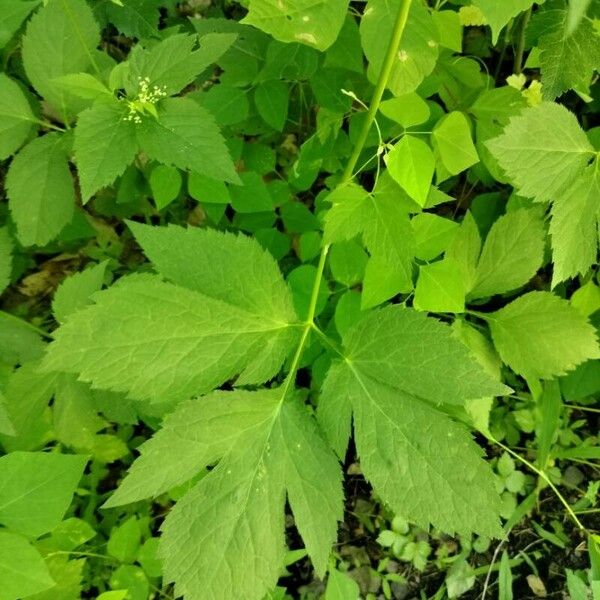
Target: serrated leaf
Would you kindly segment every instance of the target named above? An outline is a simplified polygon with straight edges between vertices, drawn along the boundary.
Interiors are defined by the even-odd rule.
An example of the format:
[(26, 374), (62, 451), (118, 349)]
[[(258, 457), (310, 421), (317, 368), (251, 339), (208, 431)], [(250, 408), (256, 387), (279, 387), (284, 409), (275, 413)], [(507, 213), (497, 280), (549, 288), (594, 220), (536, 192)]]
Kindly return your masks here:
[(145, 38), (156, 36), (158, 32), (159, 18), (160, 17), (159, 10), (160, 0), (136, 0), (134, 1), (128, 1), (119, 5), (113, 2), (108, 1), (104, 2), (104, 8), (107, 18), (117, 29), (128, 37)]
[[(291, 326), (295, 321), (289, 290), (285, 287), (274, 261), (254, 240), (207, 230), (186, 231), (180, 228), (145, 231), (138, 226), (136, 233), (160, 272), (178, 284), (165, 283), (155, 276), (133, 275), (95, 296), (96, 304), (74, 315), (58, 332), (46, 360), (46, 368), (79, 373), (79, 378), (101, 388), (127, 392), (135, 398), (155, 400), (181, 399), (206, 392), (239, 374), (238, 384), (260, 384), (275, 375), (292, 346), (298, 332)], [(232, 287), (230, 282), (238, 280), (239, 285)]]
[(545, 230), (541, 210), (535, 209), (520, 209), (501, 216), (493, 225), (485, 241), (475, 272), (474, 282), (469, 297), (475, 299), (482, 298), (511, 291), (525, 285), (535, 274), (542, 265), (545, 245)]
[(64, 322), (69, 315), (84, 307), (90, 303), (92, 294), (98, 291), (102, 286), (107, 263), (103, 262), (95, 265), (83, 271), (77, 273), (65, 279), (57, 289), (52, 302), (52, 309), (55, 317), (58, 322)]
[(213, 441), (221, 448), (213, 447), (222, 458), (217, 466), (198, 482), (172, 510), (164, 523), (160, 549), (166, 580), (176, 582), (176, 593), (222, 600), (235, 596), (243, 600), (261, 600), (267, 591), (275, 585), (284, 557), (283, 518), (284, 500), (286, 491), (300, 532), (318, 572), (324, 574), (331, 544), (335, 538), (338, 520), (342, 514), (341, 470), (333, 454), (320, 436), (315, 423), (297, 399), (283, 401), (283, 389), (220, 393), (221, 413), (225, 416), (227, 406), (233, 401), (232, 424), (241, 418), (234, 412), (243, 406), (242, 397), (250, 407), (256, 402), (271, 409), (266, 419), (241, 434), (242, 438), (229, 438), (230, 448), (207, 430), (207, 442)]
[(458, 174), (480, 161), (471, 137), (471, 133), (468, 120), (462, 112), (453, 111), (438, 121), (432, 132), (432, 139), (445, 169), (452, 175)]
[(252, 25), (265, 32), (282, 42), (299, 42), (323, 51), (334, 43), (344, 23), (348, 5), (348, 0), (287, 0), (283, 2), (276, 0), (251, 0), (249, 4), (249, 12), (241, 22)]
[(14, 153), (25, 141), (33, 131), (35, 118), (25, 95), (19, 85), (3, 73), (0, 73), (0, 160), (4, 160)]
[(49, 532), (60, 522), (68, 507), (87, 461), (87, 457), (53, 453), (31, 452), (12, 452), (0, 458), (0, 523), (17, 532), (36, 537)]
[[(431, 16), (425, 6), (419, 2), (412, 2), (408, 19), (387, 85), (394, 95), (398, 96), (414, 91), (428, 74), (433, 71), (438, 57), (439, 32)], [(364, 52), (369, 62), (367, 74), (373, 83), (379, 74), (392, 36), (393, 25), (402, 0), (369, 0), (360, 23), (360, 33)]]
[(514, 18), (522, 12), (532, 7), (536, 0), (503, 0), (499, 2), (496, 0), (473, 0), (473, 5), (479, 8), (485, 17), (492, 30), (492, 40), (493, 44), (497, 43), (501, 30)]
[(23, 41), (22, 57), (26, 74), (38, 93), (54, 107), (64, 118), (68, 118), (79, 107), (79, 103), (73, 103), (71, 99), (53, 80), (58, 77), (70, 73), (80, 73), (93, 69), (98, 72), (99, 68), (96, 48), (100, 41), (100, 31), (91, 10), (83, 0), (51, 0), (36, 13), (29, 22)]
[(4, 530), (0, 530), (0, 579), (3, 585), (0, 594), (0, 600), (18, 600), (55, 586), (55, 582), (51, 577), (43, 558), (39, 553), (24, 537)]
[(40, 4), (41, 0), (4, 0), (2, 7), (2, 14), (0, 14), (0, 49), (4, 48), (11, 38), (17, 32), (21, 25), (31, 12), (35, 8)]
[(594, 150), (578, 123), (575, 115), (560, 105), (546, 102), (523, 111), (519, 116), (511, 118), (510, 122), (501, 135), (489, 141), (487, 145), (518, 191), (519, 195), (532, 198), (538, 201), (546, 201), (554, 199), (568, 187), (583, 171), (588, 162), (594, 154)]
[(191, 170), (217, 180), (238, 183), (239, 179), (224, 140), (212, 116), (203, 108), (191, 100), (183, 98), (174, 98), (163, 101), (159, 108), (159, 118), (143, 117), (142, 122), (136, 125), (137, 139), (142, 150), (151, 158), (165, 164), (174, 166), (184, 170)]
[(502, 359), (514, 372), (527, 378), (548, 379), (559, 375), (563, 375), (588, 359), (600, 357), (600, 352), (594, 329), (581, 314), (566, 301), (549, 292), (531, 292), (518, 298), (499, 311), (486, 315), (494, 343)]
[(550, 232), (552, 244), (552, 254), (554, 265), (552, 283), (553, 287), (559, 283), (580, 274), (584, 276), (596, 261), (597, 253), (597, 226), (595, 221), (591, 216), (597, 213), (600, 200), (600, 164), (597, 159), (594, 165), (588, 166), (585, 170), (563, 194), (558, 195), (552, 205), (551, 212)]
[(138, 151), (136, 136), (136, 124), (126, 119), (125, 107), (116, 101), (110, 102), (98, 101), (92, 107), (80, 113), (75, 134), (74, 148), (83, 200), (87, 201), (100, 189), (113, 183), (116, 178), (123, 173), (128, 165), (132, 163)]
[[(430, 523), (445, 531), (467, 533), (473, 530), (492, 537), (500, 534), (498, 515), (500, 502), (496, 492), (493, 476), (467, 431), (435, 408), (431, 403), (440, 401), (462, 403), (474, 394), (482, 396), (482, 384), (493, 393), (503, 393), (504, 386), (492, 382), (462, 344), (453, 338), (447, 327), (412, 310), (391, 306), (369, 314), (350, 330), (344, 339), (345, 361), (334, 363), (325, 382), (320, 403), (341, 397), (352, 406), (356, 442), (363, 472), (376, 491), (394, 512), (424, 527)], [(463, 373), (452, 370), (456, 365)], [(455, 468), (460, 460), (461, 469)]]
[(42, 246), (54, 239), (72, 218), (75, 202), (75, 192), (66, 154), (62, 146), (63, 140), (59, 133), (52, 133), (37, 138), (25, 146), (13, 160), (9, 168), (6, 180), (6, 185), (11, 213), (17, 228), (17, 234), (21, 243), (26, 246), (35, 245)]
[(435, 159), (430, 147), (422, 140), (414, 136), (406, 134), (385, 157), (385, 161), (390, 174), (397, 183), (403, 188), (406, 193), (422, 207), (425, 206), (428, 197), (435, 168)]
[(0, 230), (0, 295), (10, 283), (12, 271), (12, 262), (13, 242), (7, 228), (3, 227)]

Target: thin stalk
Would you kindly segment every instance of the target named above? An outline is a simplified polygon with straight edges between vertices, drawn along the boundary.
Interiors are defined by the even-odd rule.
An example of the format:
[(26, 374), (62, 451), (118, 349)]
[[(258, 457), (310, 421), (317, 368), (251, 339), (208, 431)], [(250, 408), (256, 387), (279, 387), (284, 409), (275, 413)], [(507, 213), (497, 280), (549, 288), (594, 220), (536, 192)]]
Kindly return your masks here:
[(519, 37), (514, 59), (514, 73), (518, 75), (522, 73), (523, 63), (523, 59), (526, 37), (526, 30), (532, 14), (532, 8), (529, 8), (523, 15), (521, 20), (520, 27)]
[[(375, 87), (363, 125), (337, 188), (344, 186), (353, 179), (356, 166), (367, 139), (368, 134), (378, 112), (380, 103), (387, 85), (394, 63), (397, 58), (398, 49), (406, 24), (412, 0), (402, 0), (396, 19), (391, 38), (378, 80)], [(321, 251), (311, 294), (311, 299), (307, 316), (290, 368), (283, 385), (282, 403), (291, 388), (296, 376), (302, 354), (311, 330), (316, 328), (314, 322), (319, 292), (329, 249), (329, 245), (325, 245)]]

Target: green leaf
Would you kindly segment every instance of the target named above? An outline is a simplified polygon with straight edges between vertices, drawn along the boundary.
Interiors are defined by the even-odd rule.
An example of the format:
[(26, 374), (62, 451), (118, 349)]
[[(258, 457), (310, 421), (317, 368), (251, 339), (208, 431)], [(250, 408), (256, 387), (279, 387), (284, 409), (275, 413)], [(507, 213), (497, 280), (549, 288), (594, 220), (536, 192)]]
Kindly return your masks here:
[(446, 249), (445, 257), (454, 260), (460, 267), (466, 291), (472, 290), (476, 275), (477, 267), (481, 249), (481, 239), (477, 223), (469, 210), (465, 215), (461, 224)]
[(334, 43), (344, 23), (348, 5), (348, 0), (287, 0), (283, 2), (276, 0), (251, 0), (249, 4), (249, 12), (241, 22), (252, 25), (265, 32), (282, 42), (299, 42), (323, 51)]
[(522, 12), (532, 7), (536, 0), (503, 0), (499, 2), (495, 0), (473, 0), (473, 5), (479, 8), (485, 17), (492, 30), (492, 41), (494, 45), (498, 42), (499, 35), (501, 31), (512, 19), (516, 17)]
[(435, 168), (435, 161), (433, 153), (428, 145), (419, 138), (407, 134), (399, 141), (385, 157), (385, 161), (390, 174), (397, 183), (403, 188), (406, 193), (422, 207), (425, 206), (428, 197)]
[[(196, 469), (202, 468), (211, 454), (200, 450), (199, 438), (204, 432), (207, 445), (213, 444), (213, 452), (221, 459), (217, 466), (198, 482), (177, 504), (164, 523), (160, 549), (166, 580), (175, 581), (177, 594), (215, 598), (238, 597), (242, 600), (260, 600), (277, 581), (284, 558), (284, 502), (286, 490), (297, 526), (318, 573), (323, 576), (342, 510), (341, 470), (336, 459), (321, 437), (314, 421), (297, 399), (283, 401), (282, 388), (252, 392), (222, 392), (209, 396), (207, 419), (211, 419), (210, 411), (218, 410), (217, 429), (213, 432), (206, 421), (199, 421), (200, 428), (194, 432), (193, 421), (188, 428), (190, 441), (179, 440), (202, 462), (196, 462)], [(250, 410), (250, 428), (237, 435), (221, 438), (222, 426), (233, 434)], [(260, 423), (255, 417), (256, 404), (269, 413)], [(219, 403), (211, 402), (211, 398), (219, 399)], [(184, 410), (193, 408), (189, 402)]]
[(96, 48), (100, 41), (100, 31), (91, 10), (83, 0), (51, 0), (36, 13), (29, 22), (23, 41), (22, 51), (23, 65), (28, 78), (38, 93), (46, 100), (65, 118), (69, 118), (79, 107), (79, 103), (73, 103), (69, 96), (54, 80), (58, 77), (71, 73), (81, 73), (93, 69), (99, 73), (99, 66)]
[(324, 600), (358, 600), (359, 598), (360, 590), (358, 584), (346, 574), (334, 569), (330, 570)]
[(26, 362), (40, 358), (44, 351), (45, 345), (41, 340), (39, 332), (28, 323), (8, 313), (0, 311), (0, 360), (11, 365), (22, 364)]
[(119, 4), (109, 1), (104, 2), (104, 8), (107, 18), (117, 29), (128, 37), (145, 38), (156, 36), (158, 32), (159, 18), (159, 6), (162, 0), (135, 0), (135, 2), (129, 1)]
[(467, 169), (479, 161), (479, 157), (473, 143), (468, 120), (463, 113), (454, 111), (439, 120), (432, 132), (432, 140), (440, 156), (443, 165), (450, 174), (455, 175)]
[(239, 178), (236, 173), (225, 142), (212, 116), (204, 109), (191, 100), (182, 98), (164, 100), (159, 107), (159, 118), (143, 117), (142, 122), (136, 125), (137, 136), (140, 147), (151, 159), (186, 170), (191, 170), (218, 180), (239, 183)]
[(458, 230), (458, 224), (451, 220), (432, 213), (422, 213), (417, 215), (410, 221), (413, 229), (416, 242), (415, 256), (424, 261), (430, 261), (438, 257), (452, 242)]
[(13, 244), (12, 239), (7, 228), (0, 228), (0, 295), (9, 284), (11, 280), (13, 259), (12, 260)]
[(61, 89), (80, 98), (90, 100), (94, 100), (102, 96), (111, 97), (112, 93), (98, 78), (86, 73), (71, 73), (56, 78), (52, 81)]
[(0, 600), (19, 600), (23, 598), (53, 587), (55, 584), (41, 555), (26, 539), (16, 534), (0, 529), (0, 578), (2, 585), (0, 592)]
[(74, 148), (83, 199), (85, 203), (100, 189), (113, 183), (117, 177), (123, 173), (128, 165), (132, 163), (138, 151), (136, 139), (136, 124), (126, 118), (125, 106), (115, 101), (111, 102), (98, 101), (91, 107), (80, 114), (75, 132)]
[(6, 180), (6, 185), (11, 213), (16, 226), (19, 240), (25, 246), (35, 245), (42, 246), (54, 239), (72, 218), (75, 202), (75, 193), (71, 174), (63, 146), (63, 139), (59, 133), (51, 133), (35, 139), (23, 148), (11, 163)]
[(454, 339), (449, 328), (412, 310), (391, 306), (368, 314), (344, 336), (345, 360), (333, 364), (325, 382), (320, 402), (340, 402), (339, 397), (351, 405), (354, 416), (355, 438), (363, 472), (381, 498), (395, 512), (423, 527), (432, 524), (443, 531), (466, 533), (474, 531), (494, 537), (501, 533), (498, 519), (499, 499), (495, 490), (494, 477), (467, 431), (435, 408), (431, 403), (448, 402), (460, 404), (472, 397), (505, 392), (506, 388), (489, 377), (460, 342)]
[(157, 209), (161, 210), (167, 206), (176, 199), (179, 194), (181, 188), (182, 180), (181, 174), (178, 169), (164, 165), (159, 165), (151, 171), (149, 182)]
[(532, 209), (521, 209), (507, 213), (494, 223), (487, 237), (476, 269), (474, 282), (469, 297), (475, 299), (482, 298), (511, 291), (525, 285), (536, 273), (541, 266), (543, 261), (545, 242), (545, 229), (541, 211), (535, 208)]
[(415, 92), (411, 92), (400, 96), (382, 101), (379, 107), (379, 109), (384, 116), (397, 122), (406, 128), (424, 123), (430, 118), (430, 109), (428, 104)]
[(181, 399), (210, 390), (239, 374), (238, 384), (258, 384), (275, 375), (293, 345), (297, 332), (291, 325), (296, 321), (290, 295), (271, 256), (255, 240), (215, 231), (173, 227), (162, 229), (133, 227), (136, 236), (160, 273), (175, 283), (165, 283), (155, 276), (133, 275), (95, 296), (96, 304), (74, 315), (57, 332), (46, 361), (46, 368), (78, 373), (80, 379), (101, 388), (129, 392), (134, 398), (159, 400)]
[[(438, 57), (439, 32), (427, 8), (421, 2), (412, 2), (407, 23), (403, 34), (398, 53), (389, 78), (387, 87), (397, 96), (412, 92), (418, 87), (425, 77), (433, 71)], [(383, 63), (392, 35), (393, 24), (400, 7), (401, 0), (369, 0), (361, 20), (360, 29), (363, 50), (369, 62), (367, 74), (371, 81), (375, 82), (382, 68)]]
[(588, 166), (585, 170), (564, 193), (557, 196), (552, 204), (550, 230), (554, 268), (552, 283), (553, 287), (559, 283), (580, 274), (584, 276), (596, 261), (597, 251), (597, 229), (595, 220), (589, 217), (598, 211), (600, 200), (600, 163), (597, 159), (593, 165)]
[(13, 452), (0, 457), (0, 522), (14, 531), (35, 537), (50, 532), (62, 519), (70, 503), (74, 492), (82, 474), (87, 458), (82, 456), (35, 452)]
[(426, 265), (422, 265), (419, 269), (419, 278), (417, 282), (413, 304), (416, 309), (422, 311), (460, 313), (464, 311), (466, 290), (460, 266), (453, 260), (447, 258), (441, 261)]
[(567, 34), (568, 22), (568, 9), (565, 1), (559, 1), (551, 4), (540, 13), (540, 19), (543, 32), (538, 41), (539, 51), (539, 62), (541, 70), (543, 87), (542, 91), (545, 99), (552, 100), (570, 89), (580, 87), (584, 90), (588, 87), (594, 73), (600, 61), (600, 37), (591, 19), (583, 17), (577, 27), (571, 34)]
[(514, 372), (527, 378), (547, 379), (565, 374), (586, 360), (600, 357), (600, 353), (594, 329), (580, 313), (567, 302), (548, 292), (531, 292), (518, 298), (500, 310), (485, 316), (488, 321), (494, 343), (502, 359)]
[(408, 216), (394, 195), (371, 195), (357, 185), (351, 184), (337, 189), (328, 196), (333, 205), (326, 217), (324, 238), (325, 244), (351, 239), (360, 234), (371, 256), (366, 268), (364, 283), (363, 308), (375, 306), (401, 292), (410, 292), (412, 288), (412, 265), (415, 243)]
[(225, 127), (235, 125), (245, 121), (248, 117), (250, 108), (247, 91), (236, 87), (225, 84), (218, 84), (211, 87), (206, 91), (201, 93), (195, 97), (205, 109), (206, 108), (214, 117), (217, 124), (221, 127)]
[(554, 199), (566, 190), (582, 173), (587, 163), (594, 154), (594, 150), (578, 123), (575, 115), (562, 106), (554, 103), (543, 103), (538, 106), (526, 109), (519, 116), (511, 118), (510, 123), (499, 137), (489, 141), (487, 145), (516, 188), (519, 195), (532, 198), (538, 201), (546, 201)]
[(194, 49), (198, 41), (198, 35), (180, 34), (171, 35), (156, 45), (150, 50), (144, 50), (140, 46), (136, 46), (129, 59), (129, 90), (131, 94), (137, 93), (140, 80), (147, 78), (150, 90), (156, 86), (170, 96), (179, 92), (190, 83), (207, 68), (218, 60), (231, 46), (237, 38), (237, 34), (223, 33), (211, 33), (200, 38), (200, 45), (199, 49)]
[(0, 16), (0, 49), (4, 48), (21, 26), (32, 10), (38, 6), (41, 0), (4, 0), (2, 7), (2, 13)]
[(14, 153), (25, 141), (33, 131), (35, 118), (25, 95), (19, 85), (3, 73), (0, 73), (0, 160), (4, 160)]
[(258, 85), (254, 94), (254, 99), (258, 113), (266, 123), (278, 131), (282, 131), (287, 119), (289, 99), (290, 93), (289, 86), (286, 82), (278, 80), (264, 81)]
[(90, 297), (95, 292), (101, 289), (104, 280), (107, 263), (103, 262), (95, 265), (83, 271), (77, 273), (65, 279), (60, 285), (55, 293), (52, 304), (52, 309), (55, 317), (58, 322), (64, 322), (68, 316), (87, 306), (91, 301)]
[(140, 546), (142, 533), (140, 522), (134, 514), (126, 520), (120, 525), (112, 529), (110, 535), (107, 545), (107, 551), (109, 555), (114, 557), (121, 562), (133, 562), (136, 558)]

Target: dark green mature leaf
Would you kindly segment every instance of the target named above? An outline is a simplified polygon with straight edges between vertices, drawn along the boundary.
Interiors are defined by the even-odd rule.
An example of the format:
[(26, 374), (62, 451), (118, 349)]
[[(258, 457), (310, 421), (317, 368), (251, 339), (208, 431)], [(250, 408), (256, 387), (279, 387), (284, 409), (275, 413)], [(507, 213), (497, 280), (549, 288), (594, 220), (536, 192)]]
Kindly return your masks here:
[(316, 48), (322, 51), (326, 49), (334, 43), (343, 24), (347, 13), (348, 0), (288, 0), (284, 2), (277, 0), (251, 0), (248, 13), (242, 22), (252, 25), (271, 35), (282, 42), (299, 42)]
[(0, 160), (6, 159), (18, 149), (34, 130), (35, 118), (25, 95), (17, 83), (4, 74), (0, 72)]
[(163, 101), (159, 108), (159, 119), (148, 116), (142, 118), (142, 122), (135, 124), (137, 137), (140, 148), (151, 158), (165, 164), (172, 165), (185, 170), (191, 170), (218, 180), (239, 183), (239, 179), (224, 140), (211, 114), (191, 100), (183, 98), (174, 98)]
[(56, 237), (67, 223), (71, 221), (75, 204), (75, 192), (66, 154), (63, 145), (64, 141), (59, 133), (52, 133), (35, 139), (22, 149), (12, 162), (8, 172), (6, 183), (11, 213), (16, 225), (19, 239), (24, 246), (34, 245), (43, 246)]
[(129, 0), (120, 5), (109, 0), (101, 0), (99, 7), (95, 10), (104, 10), (106, 14), (106, 18), (121, 32), (127, 36), (139, 38), (156, 36), (158, 33), (159, 15), (159, 7), (162, 0)]
[(0, 295), (10, 282), (12, 270), (12, 260), (13, 244), (11, 236), (6, 228), (0, 228)]

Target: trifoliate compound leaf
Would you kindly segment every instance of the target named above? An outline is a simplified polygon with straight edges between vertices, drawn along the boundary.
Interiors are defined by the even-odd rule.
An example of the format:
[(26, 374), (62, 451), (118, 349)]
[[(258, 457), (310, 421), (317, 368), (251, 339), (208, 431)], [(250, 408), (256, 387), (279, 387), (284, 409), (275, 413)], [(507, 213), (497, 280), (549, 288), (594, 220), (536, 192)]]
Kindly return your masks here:
[(447, 259), (426, 265), (422, 265), (419, 269), (419, 276), (415, 290), (413, 305), (417, 310), (444, 313), (460, 313), (464, 311), (466, 290), (462, 270), (458, 263), (451, 259)]
[(0, 295), (10, 282), (12, 270), (12, 262), (13, 242), (7, 228), (0, 228)]
[(161, 163), (174, 166), (183, 170), (191, 170), (217, 180), (239, 183), (239, 178), (236, 173), (225, 142), (211, 114), (192, 100), (183, 98), (174, 98), (163, 101), (160, 105), (157, 119), (151, 116), (144, 116), (140, 123), (134, 123), (140, 147), (149, 157)]
[(69, 315), (84, 307), (90, 303), (92, 294), (100, 290), (104, 281), (104, 277), (107, 263), (103, 262), (79, 272), (65, 279), (58, 288), (55, 294), (52, 305), (53, 312), (55, 317), (58, 322), (64, 322)]
[(493, 225), (488, 234), (476, 268), (474, 284), (469, 296), (476, 299), (512, 291), (526, 284), (535, 274), (542, 265), (545, 245), (545, 230), (542, 211), (536, 208), (530, 209), (520, 209), (509, 213), (499, 218)]
[(80, 114), (75, 132), (74, 148), (83, 199), (85, 203), (100, 189), (113, 183), (133, 161), (138, 151), (136, 136), (136, 124), (127, 118), (127, 112), (121, 103), (99, 101)]
[(12, 452), (0, 458), (0, 523), (14, 531), (30, 536), (37, 537), (52, 530), (62, 519), (69, 505), (87, 460), (84, 456), (37, 452)]
[(522, 12), (532, 7), (536, 0), (503, 0), (499, 2), (495, 0), (473, 0), (473, 5), (480, 9), (484, 16), (486, 21), (490, 25), (492, 32), (492, 40), (495, 45), (498, 40), (500, 32), (512, 19), (516, 17)]
[(549, 292), (531, 292), (518, 298), (500, 310), (485, 316), (489, 324), (494, 343), (502, 359), (514, 372), (527, 378), (548, 379), (556, 376), (563, 375), (588, 359), (600, 357), (600, 352), (594, 329), (581, 314), (566, 301)]
[(600, 202), (600, 164), (597, 159), (595, 164), (588, 166), (585, 170), (564, 193), (557, 196), (552, 206), (550, 229), (554, 270), (552, 282), (553, 286), (567, 279), (586, 274), (596, 261), (597, 251), (597, 228), (595, 220), (591, 216), (597, 213)]
[(518, 116), (513, 118), (500, 136), (488, 142), (488, 147), (521, 196), (533, 198), (538, 201), (553, 200), (580, 176), (589, 160), (594, 156), (594, 150), (577, 121), (575, 115), (562, 106), (554, 103), (543, 103), (537, 106), (526, 109)]
[(469, 122), (462, 112), (454, 111), (439, 120), (432, 132), (432, 139), (444, 167), (452, 175), (456, 175), (480, 161), (471, 137)]
[(0, 160), (6, 159), (18, 149), (30, 135), (34, 126), (34, 116), (28, 101), (19, 85), (3, 73), (0, 73)]
[(83, 0), (51, 0), (36, 13), (29, 22), (23, 41), (22, 55), (24, 68), (28, 78), (38, 93), (54, 107), (63, 118), (68, 117), (80, 107), (80, 102), (73, 103), (73, 99), (53, 80), (58, 77), (71, 73), (79, 73), (91, 70), (98, 73), (100, 69), (96, 49), (100, 41), (100, 30), (87, 3)]
[(323, 51), (334, 43), (343, 25), (347, 12), (348, 0), (251, 0), (249, 4), (249, 12), (241, 22), (252, 25), (265, 32), (282, 42), (298, 42)]
[[(388, 82), (388, 87), (394, 95), (398, 96), (414, 91), (428, 74), (433, 71), (438, 57), (439, 31), (427, 9), (421, 2), (412, 2), (406, 25)], [(400, 8), (401, 0), (369, 0), (361, 20), (360, 31), (363, 49), (369, 62), (368, 76), (371, 81), (375, 81), (381, 71), (384, 59), (391, 39), (394, 22)]]
[(44, 561), (38, 550), (23, 537), (5, 530), (0, 530), (0, 579), (3, 585), (0, 591), (0, 600), (17, 600), (38, 593), (55, 586), (55, 582), (52, 578)]
[(34, 245), (43, 246), (55, 238), (67, 223), (71, 221), (75, 204), (75, 193), (71, 174), (64, 149), (61, 134), (52, 133), (35, 139), (22, 149), (12, 162), (9, 168), (6, 183), (11, 213), (17, 228), (17, 234), (21, 243), (26, 246)]
[[(245, 600), (261, 600), (267, 591), (275, 585), (284, 558), (284, 502), (286, 492), (298, 528), (318, 573), (324, 574), (331, 545), (336, 535), (337, 521), (342, 515), (341, 470), (335, 457), (322, 438), (313, 419), (297, 399), (284, 401), (284, 388), (270, 390), (219, 393), (221, 407), (207, 406), (209, 412), (219, 411), (214, 432), (206, 420), (196, 417), (197, 429), (190, 422), (182, 432), (191, 439), (176, 438), (177, 447), (190, 449), (200, 461), (198, 468), (211, 456), (221, 458), (220, 462), (179, 501), (164, 523), (160, 549), (167, 580), (176, 582), (176, 593), (221, 600), (235, 596)], [(238, 437), (230, 435), (244, 422), (247, 426)], [(257, 411), (265, 409), (264, 419), (258, 418)], [(222, 432), (231, 432), (225, 439), (218, 438)], [(204, 437), (205, 449), (200, 449)]]
[(385, 158), (388, 171), (393, 178), (413, 200), (423, 207), (427, 201), (435, 168), (435, 159), (431, 149), (423, 140), (411, 135), (405, 135), (392, 149)]

